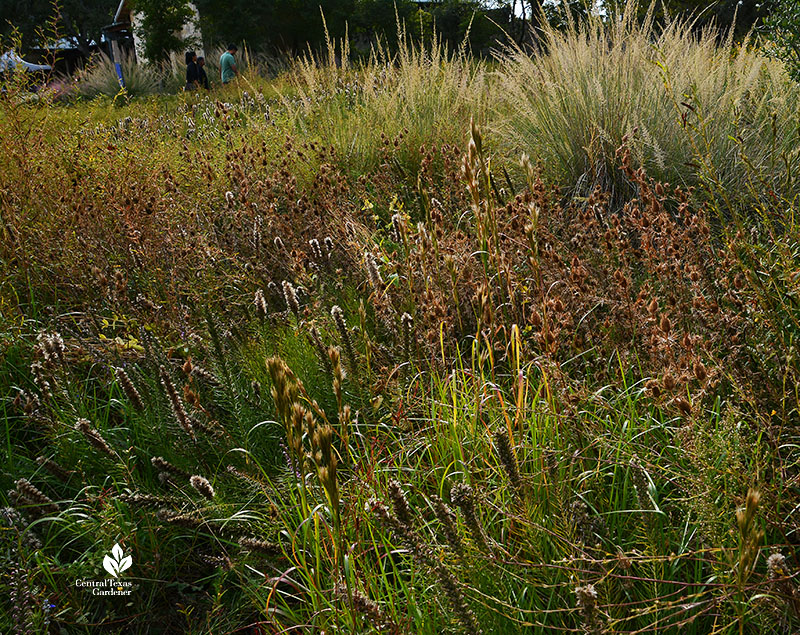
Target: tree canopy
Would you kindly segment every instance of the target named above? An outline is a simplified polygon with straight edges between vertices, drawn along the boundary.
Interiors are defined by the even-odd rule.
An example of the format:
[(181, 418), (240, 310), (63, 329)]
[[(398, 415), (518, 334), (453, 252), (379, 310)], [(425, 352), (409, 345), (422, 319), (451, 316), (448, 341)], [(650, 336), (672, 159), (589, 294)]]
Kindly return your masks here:
[[(200, 25), (206, 47), (233, 42), (245, 42), (253, 48), (297, 53), (309, 47), (316, 48), (324, 43), (325, 27), (335, 39), (348, 34), (356, 50), (381, 38), (390, 43), (396, 39), (398, 19), (406, 24), (410, 34), (426, 36), (435, 29), (440, 38), (453, 45), (461, 44), (467, 34), (473, 50), (484, 51), (506, 32), (520, 41), (530, 25), (535, 27), (542, 14), (554, 25), (564, 25), (564, 12), (555, 0), (443, 0), (425, 2), (406, 0), (243, 0), (193, 0), (200, 16)], [(100, 42), (102, 27), (111, 22), (118, 0), (0, 0), (0, 35), (7, 35), (14, 25), (20, 32), (24, 49), (38, 44), (37, 32), (55, 17), (60, 33), (87, 54), (91, 42)], [(781, 1), (744, 2), (740, 0), (721, 0), (711, 3), (694, 0), (659, 0), (654, 9), (656, 21), (663, 20), (667, 16), (695, 16), (697, 29), (713, 23), (725, 30), (735, 23), (735, 36), (740, 38), (769, 13), (771, 7)], [(185, 46), (175, 34), (194, 15), (187, 0), (133, 0), (132, 5), (144, 15), (139, 36), (145, 36), (147, 56), (156, 61)], [(573, 16), (585, 15), (587, 11), (585, 0), (564, 0)], [(603, 0), (604, 11), (611, 16), (620, 11), (625, 0)], [(640, 14), (646, 14), (648, 4), (643, 1)]]

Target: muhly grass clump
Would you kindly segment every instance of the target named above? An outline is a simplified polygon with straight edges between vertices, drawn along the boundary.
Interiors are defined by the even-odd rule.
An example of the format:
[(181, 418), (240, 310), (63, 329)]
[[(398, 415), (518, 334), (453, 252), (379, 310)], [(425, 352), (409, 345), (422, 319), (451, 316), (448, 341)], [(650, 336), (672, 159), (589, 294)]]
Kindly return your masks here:
[[(65, 629), (79, 622), (142, 631), (157, 622), (169, 631), (294, 630), (409, 633), (475, 632), (795, 631), (800, 620), (796, 549), (797, 395), (796, 229), (784, 190), (773, 188), (756, 216), (737, 213), (712, 189), (732, 178), (743, 190), (775, 176), (761, 160), (692, 187), (682, 153), (663, 152), (664, 171), (647, 155), (657, 123), (672, 131), (673, 115), (649, 78), (636, 74), (639, 106), (656, 108), (651, 117), (603, 137), (602, 151), (578, 137), (586, 126), (566, 117), (548, 134), (538, 130), (553, 96), (526, 94), (536, 113), (507, 109), (543, 136), (513, 137), (499, 119), (482, 129), (487, 110), (465, 108), (487, 78), (477, 63), (414, 49), (383, 70), (374, 58), (363, 69), (306, 64), (297, 82), (307, 98), (302, 103), (241, 94), (235, 102), (201, 99), (115, 121), (81, 125), (18, 145), (21, 113), (3, 102), (0, 193), (1, 244), (0, 405), (4, 427), (0, 556), (14, 575), (0, 578), (0, 597), (17, 598), (16, 611), (0, 611), (2, 632), (45, 622), (43, 599), (56, 598), (47, 619)], [(497, 70), (516, 89), (547, 79), (547, 68), (575, 68), (576, 78), (561, 78), (566, 96), (581, 91), (591, 64), (620, 63), (623, 74), (645, 55), (644, 31), (629, 19), (605, 33), (596, 24), (550, 38), (549, 52), (530, 60), (515, 52)], [(129, 607), (75, 591), (74, 579), (96, 577), (103, 555), (119, 542), (133, 558), (138, 601)], [(725, 67), (728, 55), (673, 23), (659, 36), (675, 78), (691, 75), (675, 51), (681, 42), (692, 59)], [(600, 177), (574, 196), (575, 178), (564, 178), (571, 153), (587, 149)], [(559, 171), (507, 148), (550, 141), (559, 153), (570, 139)], [(755, 56), (728, 62), (732, 92)], [(316, 120), (364, 133), (349, 146)], [(709, 112), (716, 134), (734, 124), (730, 108)], [(458, 126), (458, 133), (431, 133), (430, 113)], [(510, 89), (494, 107), (501, 111), (520, 95)], [(634, 90), (622, 80), (605, 99)]]

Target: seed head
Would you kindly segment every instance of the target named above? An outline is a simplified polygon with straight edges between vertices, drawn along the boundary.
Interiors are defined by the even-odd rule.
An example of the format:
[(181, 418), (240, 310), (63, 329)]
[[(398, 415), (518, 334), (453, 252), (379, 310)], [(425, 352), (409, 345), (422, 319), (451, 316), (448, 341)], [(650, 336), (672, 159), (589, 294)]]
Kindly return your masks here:
[(204, 477), (197, 475), (192, 475), (190, 478), (190, 484), (195, 490), (207, 499), (212, 500), (215, 494), (214, 490), (209, 481)]
[(258, 316), (263, 319), (267, 317), (268, 313), (268, 309), (263, 290), (259, 289), (255, 292), (254, 301), (255, 308)]
[(447, 542), (454, 552), (460, 555), (463, 554), (463, 544), (457, 530), (455, 522), (455, 515), (446, 503), (436, 495), (432, 495), (430, 499), (433, 504), (435, 514), (441, 525)]
[(239, 545), (243, 548), (250, 551), (272, 556), (281, 555), (282, 551), (280, 545), (262, 540), (254, 537), (242, 536), (238, 540)]
[(284, 298), (287, 306), (295, 316), (298, 321), (300, 320), (300, 308), (295, 287), (288, 281), (284, 280), (282, 284)]
[(53, 515), (58, 514), (60, 510), (54, 502), (26, 479), (22, 478), (15, 482), (18, 502), (34, 506), (40, 511), (44, 513)]
[(365, 252), (364, 256), (366, 264), (368, 276), (371, 284), (375, 290), (379, 292), (383, 290), (384, 285), (375, 256), (370, 252)]
[(577, 598), (577, 605), (581, 612), (584, 631), (587, 635), (598, 635), (602, 632), (602, 628), (597, 603), (597, 593), (593, 585), (589, 584), (588, 585), (576, 587), (575, 591)]
[(391, 479), (388, 484), (388, 491), (390, 500), (391, 500), (395, 515), (399, 522), (412, 527), (412, 513), (404, 493), (399, 483), (395, 480)]
[(88, 442), (96, 449), (113, 458), (117, 458), (116, 454), (97, 430), (92, 428), (90, 422), (86, 419), (81, 418), (77, 420), (75, 428), (81, 432)]
[(464, 518), (465, 523), (467, 526), (473, 539), (483, 551), (490, 552), (487, 538), (478, 518), (475, 507), (475, 495), (472, 487), (463, 483), (459, 483), (454, 486), (451, 491), (451, 502), (459, 508)]
[(169, 374), (163, 366), (159, 366), (160, 381), (170, 402), (174, 416), (186, 433), (195, 441), (196, 438), (191, 419), (185, 409), (183, 402), (176, 389)]
[(37, 464), (45, 469), (61, 481), (65, 483), (68, 482), (71, 476), (75, 472), (67, 470), (51, 459), (43, 456), (40, 456), (35, 459)]
[(355, 353), (351, 337), (345, 321), (343, 311), (338, 305), (334, 305), (331, 310), (331, 314), (344, 346), (347, 357), (350, 364), (350, 370), (355, 373), (356, 367), (356, 362)]
[(522, 490), (523, 486), (518, 464), (517, 459), (509, 439), (508, 433), (505, 427), (499, 427), (494, 434), (495, 447), (501, 462), (513, 486), (519, 494)]
[(318, 240), (315, 238), (308, 241), (311, 248), (313, 259), (319, 263), (323, 263), (323, 256), (320, 244)]
[(122, 368), (115, 368), (114, 371), (119, 385), (135, 410), (140, 411), (144, 410), (144, 405), (140, 394), (130, 378)]

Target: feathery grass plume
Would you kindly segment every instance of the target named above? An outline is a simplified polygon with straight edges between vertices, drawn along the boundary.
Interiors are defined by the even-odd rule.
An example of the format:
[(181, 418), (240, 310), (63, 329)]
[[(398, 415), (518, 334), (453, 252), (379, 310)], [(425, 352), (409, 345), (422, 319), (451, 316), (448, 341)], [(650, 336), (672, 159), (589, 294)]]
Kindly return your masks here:
[(36, 361), (31, 364), (30, 368), (34, 383), (44, 397), (53, 401), (54, 397), (51, 385), (46, 376), (41, 363)]
[(324, 244), (326, 249), (326, 257), (329, 261), (331, 259), (334, 249), (334, 242), (330, 236), (326, 236), (324, 240)]
[(337, 467), (338, 461), (332, 445), (333, 437), (333, 429), (328, 425), (314, 426), (312, 413), (306, 412), (306, 429), (313, 430), (312, 439), (312, 444), (314, 451), (314, 459), (317, 466), (318, 477), (321, 484), (325, 490), (332, 507), (333, 514), (338, 523), (340, 503), (337, 476)]
[(516, 456), (509, 439), (508, 433), (505, 427), (500, 427), (495, 431), (494, 436), (495, 445), (498, 455), (510, 481), (518, 494), (522, 492), (523, 485)]
[(383, 503), (373, 499), (366, 504), (382, 524), (404, 542), (417, 562), (423, 567), (431, 571), (436, 577), (450, 604), (457, 619), (467, 633), (482, 633), (476, 618), (468, 606), (457, 581), (453, 575), (439, 560), (431, 549), (410, 526), (401, 522), (389, 512)]
[(272, 357), (267, 360), (266, 365), (272, 381), (271, 394), (275, 403), (277, 411), (283, 419), (286, 426), (288, 426), (291, 418), (293, 405), (299, 400), (299, 387), (294, 374), (281, 357)]
[(343, 404), (343, 388), (344, 374), (341, 362), (341, 357), (340, 350), (335, 347), (329, 347), (328, 352), (329, 361), (332, 371), (332, 384), (337, 404), (337, 411), (339, 419), (340, 429), (340, 435), (345, 446), (349, 441), (350, 411), (349, 405)]
[(467, 526), (473, 539), (484, 552), (490, 552), (488, 541), (477, 515), (475, 507), (475, 497), (473, 488), (467, 484), (463, 483), (458, 483), (451, 489), (451, 502), (459, 508), (463, 516)]
[(434, 512), (441, 525), (448, 544), (455, 553), (462, 555), (464, 550), (460, 535), (458, 533), (455, 521), (455, 514), (445, 502), (438, 495), (431, 495), (429, 498), (433, 504)]
[(36, 463), (45, 469), (61, 481), (65, 483), (68, 482), (74, 471), (69, 471), (51, 459), (43, 456), (36, 457)]
[(207, 479), (198, 475), (192, 475), (190, 478), (190, 484), (196, 491), (209, 500), (213, 500), (215, 493), (213, 488)]
[(786, 563), (786, 559), (780, 552), (774, 552), (767, 559), (767, 567), (768, 577), (772, 588), (793, 610), (796, 616), (800, 617), (800, 588), (795, 585), (793, 581), (793, 577)]
[(261, 488), (262, 484), (257, 478), (238, 468), (233, 465), (228, 465), (226, 468), (227, 472), (231, 474), (249, 485), (255, 485)]
[(649, 482), (645, 471), (638, 458), (635, 455), (630, 462), (634, 487), (636, 492), (640, 510), (653, 510), (653, 505), (649, 495), (648, 488)]
[(243, 536), (238, 539), (238, 543), (241, 547), (250, 551), (272, 556), (279, 556), (283, 553), (280, 545), (249, 536)]
[(577, 599), (577, 604), (581, 614), (583, 628), (586, 635), (600, 635), (603, 630), (597, 603), (597, 593), (595, 587), (590, 584), (583, 586), (579, 586), (575, 588), (575, 592)]
[(467, 633), (479, 635), (482, 631), (476, 617), (468, 605), (457, 580), (453, 574), (440, 563), (438, 563), (434, 570), (441, 586), (452, 607), (457, 620)]
[[(33, 550), (41, 549), (42, 543), (29, 527), (29, 523), (17, 510), (12, 507), (2, 507), (0, 511), (0, 528), (4, 525), (13, 530), (18, 537), (22, 539), (23, 543)], [(17, 496), (17, 503), (20, 498)]]
[(252, 394), (253, 395), (253, 399), (256, 404), (260, 403), (261, 395), (261, 384), (256, 380), (252, 380), (250, 385)]
[(400, 213), (396, 213), (391, 217), (392, 227), (392, 237), (395, 243), (400, 244), (406, 244), (406, 224), (403, 217)]
[(413, 522), (412, 519), (413, 515), (409, 506), (405, 495), (399, 482), (391, 478), (388, 483), (388, 491), (395, 515), (398, 521), (408, 526), (412, 526)]
[(159, 366), (159, 374), (161, 383), (170, 402), (174, 416), (187, 434), (194, 440), (196, 440), (195, 434), (191, 420), (185, 409), (183, 402), (176, 389), (169, 374), (164, 366)]
[(192, 363), (191, 372), (191, 376), (192, 376), (212, 386), (219, 386), (221, 383), (219, 378), (213, 373), (202, 367)]
[(63, 362), (64, 358), (63, 356), (65, 348), (63, 339), (59, 333), (54, 333), (48, 334), (40, 333), (37, 338), (39, 346), (46, 364), (51, 365), (56, 362)]
[(34, 608), (38, 602), (31, 588), (28, 571), (22, 566), (11, 566), (8, 571), (10, 602), (11, 609), (10, 616), (14, 634), (22, 635), (32, 635), (36, 632), (34, 622)]
[(343, 602), (350, 604), (355, 612), (360, 615), (379, 633), (400, 633), (399, 626), (386, 616), (378, 604), (356, 589), (348, 589), (343, 585), (338, 582), (334, 588), (334, 594), (340, 598)]
[(162, 509), (157, 513), (157, 517), (163, 522), (187, 529), (194, 530), (199, 528), (204, 525), (204, 521), (196, 516), (191, 514), (185, 514), (164, 509)]
[(323, 264), (323, 256), (321, 247), (318, 239), (314, 238), (310, 240), (309, 239), (308, 243), (311, 248), (313, 258), (319, 265)]
[(257, 215), (254, 219), (253, 223), (252, 234), (252, 240), (253, 244), (256, 254), (259, 254), (260, 252), (262, 241), (262, 234), (261, 230), (263, 225), (263, 216)]
[(48, 514), (54, 515), (59, 513), (59, 508), (54, 501), (43, 493), (26, 479), (22, 478), (15, 481), (15, 485), (18, 497), (18, 501), (36, 507), (38, 511)]
[(305, 483), (305, 452), (303, 446), (304, 424), (306, 414), (306, 410), (302, 404), (296, 402), (292, 404), (290, 418), (286, 422), (286, 429), (287, 441), (290, 451), (291, 470), (300, 474), (299, 479), (301, 483)]
[(109, 445), (96, 429), (92, 428), (90, 421), (82, 418), (77, 420), (75, 427), (78, 431), (80, 431), (89, 443), (96, 449), (113, 458), (117, 458), (117, 454)]
[(282, 283), (283, 294), (287, 306), (295, 316), (298, 321), (300, 320), (300, 308), (295, 287), (288, 281), (284, 280)]
[(162, 457), (151, 457), (151, 463), (154, 468), (160, 472), (174, 476), (183, 481), (187, 481), (191, 478), (190, 474), (171, 463), (167, 461)]
[(740, 545), (739, 566), (737, 572), (740, 584), (744, 584), (749, 576), (757, 558), (760, 544), (765, 532), (755, 526), (755, 518), (760, 500), (760, 492), (752, 488), (748, 490), (744, 507), (736, 510), (736, 518), (740, 536)]
[(371, 284), (376, 291), (380, 292), (383, 290), (384, 284), (375, 256), (370, 252), (365, 252), (364, 255), (368, 276)]
[(233, 561), (226, 555), (221, 556), (210, 554), (201, 554), (200, 559), (204, 562), (213, 567), (219, 568), (225, 571), (230, 571), (233, 569), (234, 565)]
[(315, 326), (312, 326), (308, 337), (316, 351), (323, 369), (329, 377), (333, 371), (331, 367), (327, 349), (323, 343), (318, 330)]
[(356, 373), (356, 358), (352, 340), (344, 318), (343, 310), (338, 305), (334, 305), (331, 310), (331, 315), (334, 321), (337, 330), (343, 343), (350, 367), (351, 372)]
[(128, 400), (133, 406), (135, 410), (140, 411), (144, 410), (144, 404), (140, 394), (125, 370), (117, 366), (114, 371), (117, 381), (123, 392), (126, 396)]
[(401, 321), (403, 344), (403, 353), (405, 361), (411, 361), (412, 357), (412, 344), (413, 338), (414, 318), (408, 313), (405, 311), (401, 317)]
[(256, 313), (261, 319), (265, 319), (268, 314), (268, 309), (263, 290), (258, 288), (255, 293), (254, 298), (254, 302)]
[(118, 496), (117, 499), (133, 507), (143, 509), (154, 510), (176, 503), (175, 499), (139, 493), (130, 494), (126, 493)]

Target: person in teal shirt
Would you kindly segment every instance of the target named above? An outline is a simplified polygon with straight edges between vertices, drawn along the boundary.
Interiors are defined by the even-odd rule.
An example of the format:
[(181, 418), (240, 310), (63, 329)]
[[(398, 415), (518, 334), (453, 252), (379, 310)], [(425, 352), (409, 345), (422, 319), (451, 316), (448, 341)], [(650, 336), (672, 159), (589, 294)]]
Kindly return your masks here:
[(227, 84), (239, 74), (234, 55), (238, 50), (236, 44), (229, 44), (226, 51), (222, 55), (220, 59), (221, 79), (223, 84)]

